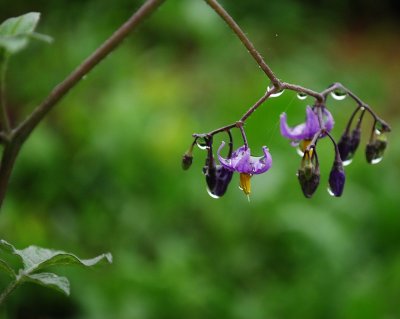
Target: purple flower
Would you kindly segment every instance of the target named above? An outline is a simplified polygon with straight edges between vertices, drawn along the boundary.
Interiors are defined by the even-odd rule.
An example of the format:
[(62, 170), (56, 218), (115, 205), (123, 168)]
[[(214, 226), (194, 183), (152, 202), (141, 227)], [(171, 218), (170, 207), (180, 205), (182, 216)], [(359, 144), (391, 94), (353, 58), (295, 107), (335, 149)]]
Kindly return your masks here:
[(258, 157), (251, 156), (250, 151), (250, 147), (242, 146), (233, 152), (231, 158), (224, 159), (220, 154), (222, 149), (225, 145), (225, 142), (222, 143), (218, 150), (218, 157), (221, 164), (226, 168), (232, 171), (236, 171), (240, 173), (249, 174), (251, 175), (256, 174), (260, 174), (265, 172), (271, 167), (272, 163), (272, 158), (267, 147), (263, 147), (264, 156)]
[[(301, 140), (311, 140), (314, 136), (320, 129), (320, 126), (316, 110), (307, 105), (306, 112), (306, 121), (292, 128), (288, 126), (287, 121), (287, 117), (286, 113), (282, 113), (280, 117), (280, 128), (282, 136), (297, 142)], [(334, 122), (333, 118), (330, 112), (324, 107), (323, 107), (322, 111), (325, 128), (328, 133), (333, 128)]]

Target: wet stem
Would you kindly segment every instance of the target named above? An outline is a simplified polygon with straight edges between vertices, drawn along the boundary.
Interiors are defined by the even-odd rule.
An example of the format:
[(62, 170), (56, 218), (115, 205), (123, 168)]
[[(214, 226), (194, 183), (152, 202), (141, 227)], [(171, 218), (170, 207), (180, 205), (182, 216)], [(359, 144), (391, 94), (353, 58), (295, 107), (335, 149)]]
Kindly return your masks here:
[[(232, 128), (238, 127), (235, 123), (244, 123), (259, 106), (261, 105), (274, 93), (280, 92), (286, 89), (294, 91), (301, 94), (315, 98), (317, 105), (323, 105), (326, 101), (328, 94), (333, 92), (338, 89), (344, 90), (360, 107), (364, 107), (372, 116), (375, 120), (383, 124), (389, 132), (391, 127), (386, 122), (379, 118), (375, 112), (365, 103), (352, 92), (341, 84), (336, 82), (325, 90), (319, 93), (313, 90), (294, 84), (281, 81), (275, 74), (249, 39), (236, 22), (218, 2), (217, 0), (205, 0), (208, 5), (223, 19), (230, 29), (234, 32), (253, 58), (269, 79), (273, 86), (251, 107), (248, 110), (239, 121), (222, 127), (205, 134), (210, 135), (214, 135)], [(323, 121), (321, 121), (321, 116), (319, 116), (321, 124), (323, 128)], [(243, 126), (239, 127), (243, 135)], [(200, 134), (194, 134), (195, 136)]]

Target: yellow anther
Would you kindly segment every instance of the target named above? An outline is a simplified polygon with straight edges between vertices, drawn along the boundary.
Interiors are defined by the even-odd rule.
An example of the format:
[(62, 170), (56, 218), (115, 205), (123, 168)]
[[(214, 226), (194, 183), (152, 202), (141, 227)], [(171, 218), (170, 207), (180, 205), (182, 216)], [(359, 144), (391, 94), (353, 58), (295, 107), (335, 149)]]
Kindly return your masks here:
[(252, 176), (251, 174), (244, 173), (240, 173), (240, 186), (239, 186), (242, 191), (247, 195), (249, 195), (251, 191), (251, 184), (250, 180)]
[(302, 152), (306, 152), (305, 151), (310, 144), (311, 142), (311, 140), (307, 140), (309, 139), (305, 140), (301, 140), (299, 146), (299, 147)]

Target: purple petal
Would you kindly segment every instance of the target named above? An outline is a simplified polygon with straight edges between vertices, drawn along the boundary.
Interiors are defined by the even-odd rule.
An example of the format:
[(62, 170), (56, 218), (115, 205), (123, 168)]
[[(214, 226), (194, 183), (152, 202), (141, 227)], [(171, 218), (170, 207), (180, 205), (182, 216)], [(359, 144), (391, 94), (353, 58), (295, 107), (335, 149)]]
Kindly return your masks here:
[(218, 150), (218, 157), (221, 165), (228, 169), (232, 171), (236, 171), (240, 173), (255, 174), (260, 174), (265, 172), (271, 167), (272, 163), (272, 159), (267, 147), (263, 147), (264, 156), (260, 157), (254, 157), (250, 155), (250, 149), (243, 146), (238, 149), (232, 153), (232, 158), (228, 159), (223, 158), (220, 154), (221, 150), (225, 146), (225, 142), (222, 143)]
[(330, 132), (332, 129), (334, 125), (334, 120), (332, 115), (328, 110), (328, 109), (324, 107), (323, 110), (323, 114), (325, 127), (326, 131)]
[(272, 158), (267, 147), (263, 146), (264, 157), (251, 157), (250, 159), (250, 163), (252, 167), (252, 173), (250, 174), (260, 174), (265, 172), (271, 167), (272, 163)]
[(289, 127), (287, 123), (287, 117), (286, 113), (281, 114), (280, 120), (280, 124), (281, 134), (285, 137), (292, 140), (312, 139), (313, 135), (318, 132), (319, 128), (318, 116), (314, 112), (310, 106), (307, 106), (306, 111), (306, 122), (298, 125), (292, 128)]

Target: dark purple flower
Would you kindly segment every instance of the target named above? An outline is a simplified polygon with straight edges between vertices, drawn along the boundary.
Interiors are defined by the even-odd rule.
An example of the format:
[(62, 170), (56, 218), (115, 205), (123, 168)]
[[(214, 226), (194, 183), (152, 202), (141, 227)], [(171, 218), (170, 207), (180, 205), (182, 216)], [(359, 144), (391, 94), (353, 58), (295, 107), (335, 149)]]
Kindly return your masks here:
[(335, 159), (329, 178), (329, 191), (332, 196), (340, 197), (342, 194), (344, 188), (345, 180), (345, 174), (342, 161), (336, 160)]
[(231, 158), (224, 158), (220, 155), (221, 149), (225, 146), (225, 142), (222, 143), (218, 150), (218, 157), (220, 162), (223, 166), (229, 170), (251, 175), (256, 174), (260, 174), (265, 172), (271, 167), (272, 163), (272, 158), (267, 147), (263, 147), (264, 156), (258, 157), (251, 156), (250, 151), (250, 147), (242, 146), (233, 152)]
[(222, 197), (225, 193), (227, 189), (232, 178), (233, 172), (220, 165), (210, 165), (209, 166), (207, 162), (203, 169), (203, 172), (206, 177), (207, 186), (207, 190), (210, 195), (215, 198)]
[(338, 148), (341, 160), (345, 163), (343, 164), (346, 165), (350, 164), (355, 152), (357, 149), (359, 145), (361, 136), (361, 131), (359, 127), (356, 127), (352, 132), (350, 136), (350, 134), (345, 132), (338, 143)]
[[(320, 126), (317, 113), (315, 107), (314, 109), (307, 105), (306, 112), (306, 121), (292, 128), (288, 126), (287, 121), (287, 117), (286, 113), (282, 113), (280, 117), (280, 128), (282, 136), (283, 136), (295, 142), (298, 142), (302, 140), (311, 140), (314, 136), (320, 129)], [(333, 117), (329, 111), (323, 106), (322, 114), (326, 131), (330, 132), (333, 127), (334, 123)]]

